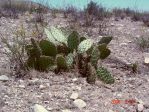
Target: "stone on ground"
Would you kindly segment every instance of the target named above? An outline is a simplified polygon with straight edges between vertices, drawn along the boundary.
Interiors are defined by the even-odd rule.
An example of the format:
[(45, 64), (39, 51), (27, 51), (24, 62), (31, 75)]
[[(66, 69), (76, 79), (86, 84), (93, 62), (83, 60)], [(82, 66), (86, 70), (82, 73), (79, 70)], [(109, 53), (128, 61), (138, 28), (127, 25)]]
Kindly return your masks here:
[(31, 112), (48, 112), (44, 107), (38, 104), (35, 104), (33, 107), (33, 111)]
[(0, 77), (0, 81), (9, 81), (9, 78), (5, 75), (1, 75)]
[(84, 102), (84, 101), (80, 99), (76, 99), (74, 102), (75, 106), (76, 106), (81, 109), (85, 107), (86, 107), (86, 102)]

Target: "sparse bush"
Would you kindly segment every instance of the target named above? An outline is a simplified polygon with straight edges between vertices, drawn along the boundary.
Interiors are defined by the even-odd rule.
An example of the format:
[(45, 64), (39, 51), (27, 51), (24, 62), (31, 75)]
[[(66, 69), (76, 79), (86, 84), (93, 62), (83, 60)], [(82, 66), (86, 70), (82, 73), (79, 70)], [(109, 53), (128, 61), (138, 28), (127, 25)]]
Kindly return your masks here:
[(4, 45), (5, 49), (5, 53), (8, 57), (10, 62), (11, 68), (13, 68), (13, 71), (15, 71), (16, 75), (19, 77), (23, 76), (27, 70), (26, 66), (25, 65), (25, 54), (26, 56), (25, 50), (25, 46), (27, 42), (26, 39), (26, 34), (25, 30), (23, 26), (21, 26), (21, 27), (16, 33), (15, 31), (15, 36), (12, 40), (7, 38), (2, 35), (1, 36), (1, 40), (2, 42), (5, 46)]
[(136, 41), (137, 44), (142, 51), (143, 51), (148, 48), (149, 48), (149, 38), (147, 37), (139, 37), (141, 38), (137, 38)]

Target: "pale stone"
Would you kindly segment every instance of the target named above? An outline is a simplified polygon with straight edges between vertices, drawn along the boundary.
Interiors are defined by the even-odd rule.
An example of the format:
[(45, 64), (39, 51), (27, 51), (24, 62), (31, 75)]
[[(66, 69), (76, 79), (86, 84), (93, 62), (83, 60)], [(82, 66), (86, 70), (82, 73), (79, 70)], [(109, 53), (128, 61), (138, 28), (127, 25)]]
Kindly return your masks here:
[(145, 64), (149, 64), (149, 57), (145, 57), (144, 62)]
[(61, 111), (64, 112), (73, 112), (67, 109)]
[(78, 80), (79, 79), (75, 78), (71, 80), (74, 82)]
[(33, 112), (48, 112), (44, 107), (38, 104), (35, 104), (33, 108)]
[(9, 81), (9, 78), (5, 75), (1, 75), (0, 77), (0, 81)]
[(137, 108), (138, 112), (142, 112), (144, 108), (143, 104), (138, 104)]
[(70, 99), (75, 99), (73, 100), (77, 99), (79, 95), (77, 94), (79, 93), (72, 93), (70, 97)]
[(86, 103), (82, 100), (80, 99), (76, 99), (74, 102), (74, 103), (77, 107), (81, 109), (85, 107), (86, 107)]
[(43, 85), (40, 85), (39, 88), (41, 89), (45, 89), (47, 87)]

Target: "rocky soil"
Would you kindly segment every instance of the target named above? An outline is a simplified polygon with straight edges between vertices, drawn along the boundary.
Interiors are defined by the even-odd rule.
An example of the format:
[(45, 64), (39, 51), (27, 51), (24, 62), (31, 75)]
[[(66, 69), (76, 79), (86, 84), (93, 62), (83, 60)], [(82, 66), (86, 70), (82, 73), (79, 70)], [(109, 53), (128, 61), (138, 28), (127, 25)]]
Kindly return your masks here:
[[(59, 75), (55, 75), (54, 73), (39, 73), (36, 71), (31, 71), (30, 73), (31, 79), (27, 78), (19, 79), (14, 78), (11, 71), (9, 69), (9, 63), (7, 63), (8, 58), (3, 54), (4, 49), (1, 42), (0, 47), (0, 112), (47, 112), (45, 111), (52, 112), (149, 112), (149, 76), (148, 72), (149, 70), (147, 65), (144, 65), (144, 52), (141, 51), (135, 41), (137, 37), (138, 38), (142, 36), (149, 36), (149, 28), (145, 27), (141, 22), (133, 22), (127, 18), (127, 19), (116, 21), (113, 19), (110, 20), (108, 27), (109, 34), (115, 37), (114, 38), (109, 46), (112, 52), (108, 59), (105, 60), (104, 64), (112, 73), (116, 80), (115, 84), (109, 85), (104, 84), (100, 81), (97, 81), (95, 85), (91, 85), (87, 84), (84, 78), (77, 77), (72, 73), (63, 73)], [(0, 18), (0, 34), (5, 35), (9, 40), (14, 36), (12, 32), (16, 30), (22, 23), (29, 33), (32, 26), (29, 22), (26, 22), (26, 16), (20, 16), (20, 19)], [(60, 27), (67, 27), (69, 24), (66, 19), (64, 19), (61, 14), (58, 18), (53, 19), (50, 14), (44, 15), (49, 25), (57, 25)], [(101, 36), (97, 32), (97, 28), (96, 27), (92, 28), (89, 28), (92, 35), (93, 39), (99, 40)], [(137, 62), (138, 64), (138, 73), (134, 74), (130, 68), (127, 65), (131, 64)], [(126, 103), (125, 101), (133, 98), (136, 102), (132, 103), (134, 104)], [(120, 104), (113, 104), (113, 99), (118, 99), (121, 101)], [(39, 111), (36, 109), (42, 106), (47, 110), (41, 111)], [(85, 30), (81, 26), (80, 31)]]

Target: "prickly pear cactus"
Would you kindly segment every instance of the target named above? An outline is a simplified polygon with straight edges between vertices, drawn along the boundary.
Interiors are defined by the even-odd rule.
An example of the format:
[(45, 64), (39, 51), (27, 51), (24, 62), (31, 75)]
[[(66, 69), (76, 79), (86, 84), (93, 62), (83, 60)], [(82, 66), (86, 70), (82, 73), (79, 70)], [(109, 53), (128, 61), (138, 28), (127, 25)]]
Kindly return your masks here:
[(55, 57), (57, 53), (57, 49), (55, 45), (53, 43), (46, 40), (41, 40), (39, 44), (42, 51), (42, 54), (46, 56), (50, 56)]
[(113, 77), (110, 73), (106, 68), (101, 67), (97, 69), (97, 77), (102, 81), (107, 84), (113, 84), (115, 81)]
[(67, 69), (67, 67), (68, 69), (66, 60), (63, 55), (58, 54), (56, 57), (56, 61), (58, 69)]
[(66, 58), (66, 62), (68, 67), (71, 68), (73, 65), (74, 59), (74, 55), (71, 53), (69, 53)]
[(87, 39), (83, 41), (79, 44), (78, 49), (78, 53), (83, 53), (87, 51), (91, 48), (93, 44), (93, 40), (91, 39)]
[(79, 44), (79, 34), (75, 31), (73, 31), (68, 37), (68, 47), (71, 51), (72, 53), (75, 48), (76, 50)]
[(98, 48), (100, 52), (100, 59), (102, 59), (102, 60), (106, 58), (110, 55), (111, 51), (108, 49), (106, 44), (100, 44), (98, 47)]
[(84, 41), (85, 40), (87, 39), (84, 37), (80, 37), (80, 42)]
[(96, 71), (94, 67), (93, 67), (91, 63), (88, 63), (88, 72), (87, 79), (86, 79), (89, 84), (95, 84), (96, 78)]
[(50, 67), (54, 65), (54, 59), (52, 57), (48, 56), (40, 56), (40, 57), (37, 61), (39, 69), (39, 71), (43, 71), (41, 72), (47, 71)]
[(44, 30), (46, 35), (47, 35), (49, 41), (56, 45), (59, 45), (59, 42), (55, 40), (54, 36), (52, 34), (46, 27)]
[(114, 37), (109, 37), (111, 36), (107, 37), (102, 37), (100, 41), (99, 40), (98, 44), (104, 44), (102, 43), (106, 44), (109, 44), (113, 38)]
[(93, 47), (93, 48), (91, 56), (91, 60), (90, 60), (92, 64), (95, 68), (97, 68), (97, 64), (100, 57), (100, 52), (97, 46)]
[(67, 45), (67, 38), (66, 38), (61, 30), (55, 27), (51, 27), (50, 30), (51, 33), (55, 39), (57, 41), (61, 43), (63, 43)]

